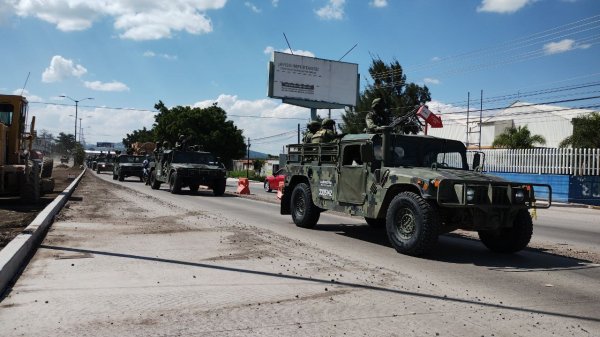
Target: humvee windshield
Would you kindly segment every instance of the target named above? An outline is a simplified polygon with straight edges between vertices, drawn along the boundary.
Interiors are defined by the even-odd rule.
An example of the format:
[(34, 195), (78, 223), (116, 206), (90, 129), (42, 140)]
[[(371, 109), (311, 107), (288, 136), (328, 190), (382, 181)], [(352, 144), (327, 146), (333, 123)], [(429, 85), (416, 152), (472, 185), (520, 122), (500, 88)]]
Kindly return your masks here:
[(129, 156), (120, 156), (119, 159), (119, 163), (141, 163), (143, 162), (145, 157), (141, 156), (136, 156), (130, 155), (132, 156), (127, 155)]
[(204, 164), (215, 164), (216, 161), (212, 154), (207, 153), (191, 152), (175, 152), (173, 158), (173, 163), (181, 163)]
[[(397, 136), (392, 139), (392, 147), (390, 164), (395, 167), (431, 167), (435, 164), (439, 168), (448, 168), (468, 170), (466, 155), (466, 147), (460, 142), (451, 140), (434, 138), (406, 136)], [(376, 159), (382, 159), (381, 143), (381, 139), (374, 139)]]

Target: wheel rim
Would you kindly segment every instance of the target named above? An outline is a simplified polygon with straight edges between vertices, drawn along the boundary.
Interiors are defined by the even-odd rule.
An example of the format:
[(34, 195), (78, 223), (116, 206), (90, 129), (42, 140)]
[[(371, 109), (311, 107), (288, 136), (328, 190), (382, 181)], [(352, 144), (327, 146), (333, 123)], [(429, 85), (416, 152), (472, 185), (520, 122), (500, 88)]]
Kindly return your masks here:
[(396, 220), (395, 222), (397, 235), (404, 240), (409, 240), (414, 234), (416, 230), (416, 226), (415, 217), (413, 213), (410, 209), (406, 208), (401, 208), (398, 212), (396, 216)]
[(304, 215), (306, 203), (304, 196), (300, 194), (296, 196), (294, 204), (295, 209), (295, 213), (297, 217), (301, 217)]

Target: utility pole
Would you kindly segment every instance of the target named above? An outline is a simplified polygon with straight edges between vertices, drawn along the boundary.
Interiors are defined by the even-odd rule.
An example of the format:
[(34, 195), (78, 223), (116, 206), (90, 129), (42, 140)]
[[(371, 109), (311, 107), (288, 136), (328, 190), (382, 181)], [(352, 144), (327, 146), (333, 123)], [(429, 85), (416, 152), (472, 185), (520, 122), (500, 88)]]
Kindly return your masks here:
[(479, 140), (478, 149), (481, 150), (481, 140), (482, 124), (482, 120), (483, 102), (483, 90), (481, 90), (480, 99), (480, 110), (479, 129)]
[(298, 123), (297, 126), (297, 144), (300, 144), (300, 123)]
[(248, 138), (247, 155), (247, 170), (246, 178), (249, 178), (249, 173), (250, 155), (250, 148), (251, 144), (250, 142), (250, 138)]
[(78, 110), (78, 104), (80, 101), (87, 100), (92, 100), (95, 98), (89, 97), (77, 100), (65, 95), (61, 95), (58, 97), (67, 98), (71, 100), (75, 103), (75, 120), (74, 135), (74, 139), (76, 143), (77, 141), (77, 128)]

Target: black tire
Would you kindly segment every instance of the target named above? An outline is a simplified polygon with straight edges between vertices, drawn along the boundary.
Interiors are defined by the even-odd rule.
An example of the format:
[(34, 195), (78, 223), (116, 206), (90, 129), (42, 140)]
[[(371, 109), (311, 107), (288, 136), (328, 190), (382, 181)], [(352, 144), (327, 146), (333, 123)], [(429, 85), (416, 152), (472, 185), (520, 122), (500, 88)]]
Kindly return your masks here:
[(140, 183), (141, 182), (145, 182), (143, 176), (139, 176)]
[(313, 228), (317, 223), (320, 216), (320, 212), (319, 208), (315, 206), (312, 200), (312, 194), (309, 186), (305, 183), (299, 183), (294, 188), (292, 192), (290, 202), (291, 202), (290, 206), (292, 218), (294, 222), (298, 227), (307, 228)]
[(29, 203), (37, 203), (40, 198), (40, 175), (39, 166), (34, 163), (30, 163), (31, 169), (28, 177), (24, 175), (20, 176), (22, 177), (20, 194), (20, 198), (22, 202)]
[(527, 209), (521, 209), (518, 212), (513, 222), (513, 226), (509, 228), (500, 228), (496, 230), (487, 230), (478, 232), (480, 240), (489, 249), (494, 252), (508, 254), (517, 252), (523, 249), (527, 246), (531, 239), (533, 231), (533, 225), (531, 217)]
[(101, 171), (99, 166), (97, 169), (97, 174), (100, 174)]
[(416, 256), (420, 256), (431, 252), (437, 241), (439, 229), (439, 218), (437, 213), (426, 200), (419, 195), (412, 192), (402, 192), (394, 197), (391, 202), (387, 211), (386, 218), (386, 227), (388, 238), (390, 242), (397, 252), (408, 255)]
[(386, 225), (386, 219), (382, 218), (381, 219), (375, 218), (370, 218), (366, 217), (364, 218), (367, 224), (372, 228), (377, 229), (381, 229), (385, 227)]
[(269, 180), (265, 180), (264, 182), (264, 186), (263, 187), (266, 192), (272, 192), (272, 190), (268, 181)]
[(156, 190), (160, 189), (161, 183), (156, 178), (156, 171), (152, 171), (150, 177), (150, 185), (152, 189)]
[(222, 179), (221, 179), (214, 181), (213, 186), (213, 192), (214, 196), (220, 196), (224, 195), (226, 188), (226, 179), (224, 178)]
[(118, 179), (118, 175), (113, 172), (112, 178), (113, 180), (117, 180)]
[(172, 194), (179, 194), (181, 190), (181, 182), (179, 177), (178, 177), (176, 172), (172, 172), (170, 176), (169, 177), (169, 192)]
[(49, 178), (52, 176), (53, 168), (53, 159), (48, 157), (44, 157), (42, 162), (42, 166), (41, 177), (44, 178)]
[(122, 180), (123, 182), (125, 178), (122, 172), (120, 170), (118, 173), (118, 180), (122, 182)]
[(189, 188), (192, 193), (197, 193), (199, 189), (199, 184), (191, 184), (190, 183)]

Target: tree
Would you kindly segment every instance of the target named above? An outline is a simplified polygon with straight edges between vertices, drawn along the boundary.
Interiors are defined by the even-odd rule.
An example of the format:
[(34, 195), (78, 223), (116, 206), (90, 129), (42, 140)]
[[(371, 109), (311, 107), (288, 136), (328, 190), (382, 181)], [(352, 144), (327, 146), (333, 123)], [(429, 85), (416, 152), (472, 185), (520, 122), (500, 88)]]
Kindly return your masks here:
[(58, 137), (56, 139), (56, 147), (58, 152), (61, 153), (66, 153), (71, 152), (74, 148), (76, 143), (74, 134), (66, 134), (62, 132), (60, 132)]
[(233, 159), (240, 158), (244, 156), (246, 148), (242, 131), (237, 128), (232, 121), (228, 121), (226, 112), (215, 103), (211, 107), (203, 108), (184, 106), (178, 106), (168, 109), (161, 100), (154, 106), (159, 112), (155, 117), (155, 121), (153, 129), (157, 141), (167, 141), (173, 146), (182, 134), (188, 137), (187, 144), (197, 144), (201, 146), (204, 151), (208, 151), (220, 157), (224, 163), (228, 163)]
[(600, 113), (596, 112), (593, 112), (586, 116), (572, 119), (571, 122), (573, 125), (573, 134), (562, 141), (559, 145), (559, 147), (566, 147), (570, 146), (574, 148), (600, 148)]
[(125, 138), (123, 138), (122, 142), (126, 148), (130, 148), (133, 143), (138, 142), (142, 143), (149, 142), (155, 142), (155, 136), (153, 130), (147, 130), (145, 126), (144, 129), (134, 130), (132, 134), (127, 134)]
[(527, 126), (512, 127), (508, 128), (501, 134), (497, 136), (493, 142), (492, 146), (501, 148), (524, 149), (533, 148), (535, 143), (539, 143), (541, 145), (545, 145), (546, 141), (544, 137), (540, 135), (531, 135), (531, 133)]
[[(389, 64), (384, 63), (381, 59), (373, 59), (372, 64), (369, 68), (369, 73), (374, 82), (373, 84), (369, 84), (361, 94), (356, 107), (354, 111), (346, 111), (342, 116), (344, 124), (340, 126), (341, 131), (345, 133), (362, 133), (366, 126), (365, 121), (365, 116), (371, 109), (371, 104), (374, 98), (381, 98), (385, 107), (391, 111), (392, 117), (399, 117), (411, 112), (416, 105), (423, 104), (431, 100), (431, 96), (427, 86), (422, 87), (413, 83), (406, 83), (406, 76), (403, 72), (402, 67), (396, 59)], [(417, 133), (415, 129), (408, 129), (405, 132)]]

